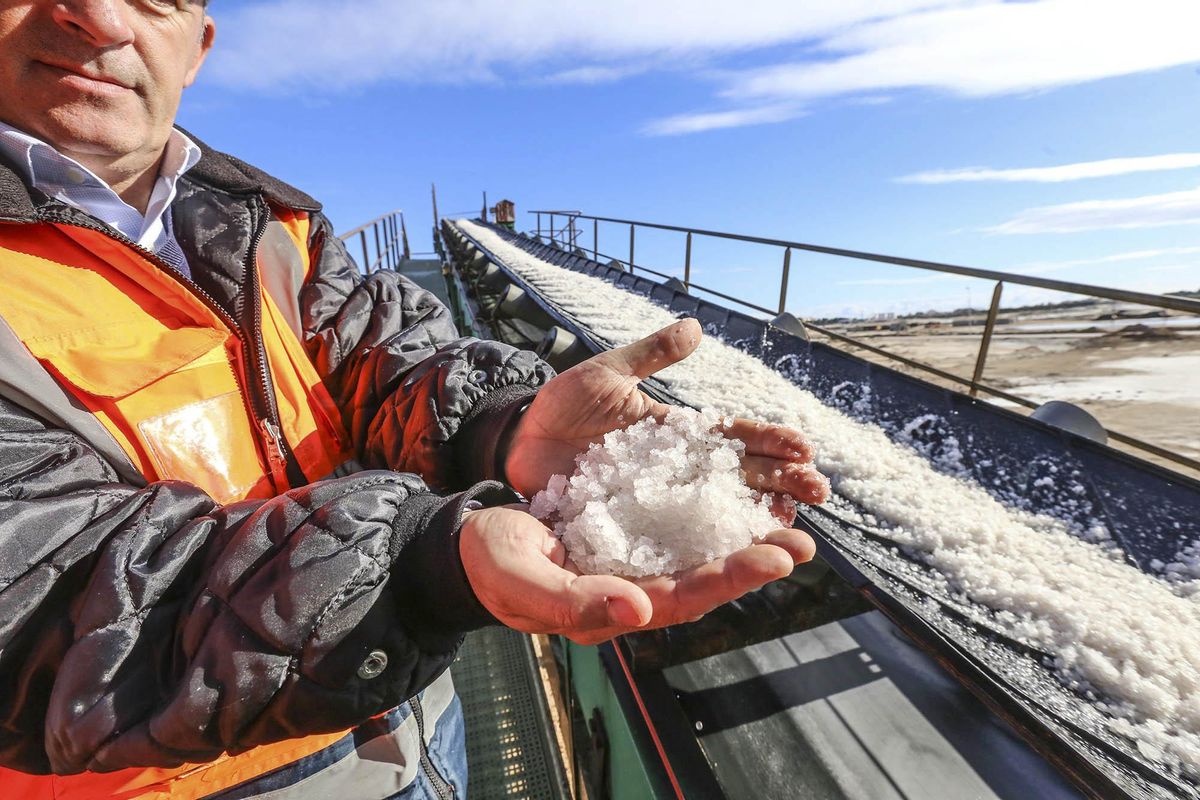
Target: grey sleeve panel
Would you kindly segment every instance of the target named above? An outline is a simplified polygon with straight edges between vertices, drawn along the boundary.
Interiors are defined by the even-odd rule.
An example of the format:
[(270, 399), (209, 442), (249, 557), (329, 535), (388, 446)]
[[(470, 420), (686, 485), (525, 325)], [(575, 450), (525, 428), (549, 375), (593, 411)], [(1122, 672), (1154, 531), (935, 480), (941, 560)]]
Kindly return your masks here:
[(84, 440), (114, 468), (123, 480), (139, 488), (147, 485), (145, 478), (128, 457), (115, 438), (95, 417), (64, 389), (29, 351), (4, 319), (0, 316), (0, 397), (9, 400), (57, 427), (73, 432)]

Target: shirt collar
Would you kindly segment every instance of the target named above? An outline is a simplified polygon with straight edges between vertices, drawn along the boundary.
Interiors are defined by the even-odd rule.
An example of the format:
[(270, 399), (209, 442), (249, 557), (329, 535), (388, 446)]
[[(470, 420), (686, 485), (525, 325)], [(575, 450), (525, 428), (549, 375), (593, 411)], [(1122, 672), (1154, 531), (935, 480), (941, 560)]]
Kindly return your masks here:
[[(89, 186), (111, 190), (107, 183), (77, 161), (58, 152), (53, 146), (0, 120), (0, 150), (15, 166), (21, 177), (32, 187), (52, 197), (78, 187)], [(201, 149), (191, 138), (173, 127), (165, 148), (159, 176), (173, 188), (176, 181), (195, 166), (201, 158)]]

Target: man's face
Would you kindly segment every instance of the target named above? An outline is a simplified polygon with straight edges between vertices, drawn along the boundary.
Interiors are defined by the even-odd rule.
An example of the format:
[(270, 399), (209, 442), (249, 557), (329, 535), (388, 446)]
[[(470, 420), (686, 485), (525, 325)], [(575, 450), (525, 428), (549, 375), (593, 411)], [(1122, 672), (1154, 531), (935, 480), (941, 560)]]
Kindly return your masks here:
[(67, 152), (113, 159), (136, 153), (158, 153), (168, 139), (184, 88), (192, 83), (212, 43), (214, 27), (199, 0), (0, 0), (0, 119)]

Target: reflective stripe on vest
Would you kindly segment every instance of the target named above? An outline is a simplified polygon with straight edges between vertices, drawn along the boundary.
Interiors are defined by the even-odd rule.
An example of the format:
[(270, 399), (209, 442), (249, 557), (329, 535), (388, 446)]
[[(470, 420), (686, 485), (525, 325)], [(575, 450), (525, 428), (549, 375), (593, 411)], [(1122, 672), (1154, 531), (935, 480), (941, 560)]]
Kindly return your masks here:
[[(241, 384), (246, 371), (242, 341), (202, 299), (136, 251), (106, 234), (77, 226), (43, 223), (0, 226), (0, 317), (51, 376), (104, 426), (147, 480), (178, 479), (198, 485), (219, 502), (270, 497), (289, 488), (266, 461), (261, 433)], [(337, 408), (302, 347), (296, 294), (311, 269), (306, 215), (276, 210), (277, 219), (269, 222), (257, 254), (260, 277), (258, 296), (245, 301), (262, 303), (262, 332), (282, 433), (308, 481), (321, 479), (347, 460), (345, 435)], [(206, 764), (69, 776), (31, 776), (0, 768), (0, 796), (72, 800), (95, 797), (199, 799), (321, 752), (350, 734), (344, 731), (265, 745)]]

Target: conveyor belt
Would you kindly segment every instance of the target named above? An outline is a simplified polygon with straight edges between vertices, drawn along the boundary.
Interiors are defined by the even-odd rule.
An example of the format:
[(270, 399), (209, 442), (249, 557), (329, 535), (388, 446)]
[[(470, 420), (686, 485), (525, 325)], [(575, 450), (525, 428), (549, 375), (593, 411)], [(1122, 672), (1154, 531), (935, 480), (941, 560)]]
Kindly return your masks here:
[[(905, 424), (927, 414), (932, 420), (920, 434), (931, 451), (952, 438), (964, 444), (961, 465), (974, 480), (1008, 505), (1061, 518), (1083, 529), (1096, 520), (1105, 524), (1132, 564), (1149, 573), (1152, 560), (1171, 561), (1185, 544), (1200, 539), (1200, 483), (1097, 443), (1061, 431), (1034, 420), (775, 329), (764, 322), (677, 291), (649, 279), (493, 227), (502, 238), (551, 263), (600, 278), (647, 297), (681, 315), (696, 316), (709, 332), (773, 367), (826, 402), (870, 419), (895, 439)], [(1093, 796), (1142, 798), (1197, 797), (1196, 786), (1170, 775), (1142, 755), (1134, 745), (1109, 733), (1100, 711), (1066, 687), (1042, 664), (1045, 657), (997, 634), (986, 622), (986, 615), (948, 595), (943, 582), (927, 567), (903, 556), (891, 542), (824, 509), (805, 509), (797, 523), (817, 536), (821, 556), (991, 708), (1011, 723), (1038, 751)], [(598, 350), (608, 345), (530, 287), (476, 241), (471, 240), (558, 322)], [(1078, 476), (1075, 487), (1042, 479), (1052, 470)], [(660, 385), (649, 391), (671, 400)]]

